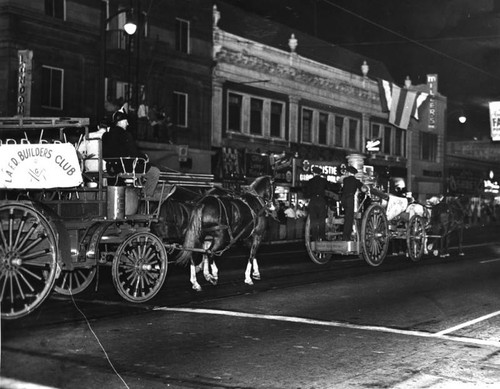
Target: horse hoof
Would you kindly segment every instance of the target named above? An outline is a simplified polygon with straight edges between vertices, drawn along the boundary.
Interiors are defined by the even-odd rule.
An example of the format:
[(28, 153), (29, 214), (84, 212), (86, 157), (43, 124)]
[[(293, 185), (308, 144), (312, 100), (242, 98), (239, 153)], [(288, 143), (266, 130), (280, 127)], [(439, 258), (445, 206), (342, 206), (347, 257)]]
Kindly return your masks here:
[(459, 256), (463, 256), (466, 254), (462, 252), (461, 253), (460, 251)]
[(261, 278), (260, 274), (253, 274), (252, 277), (254, 280), (261, 280)]
[(434, 256), (438, 256), (439, 252), (436, 250), (434, 250), (433, 253)]
[(202, 291), (202, 287), (199, 285), (194, 285), (193, 284), (192, 289), (197, 292), (201, 292)]
[(211, 284), (215, 286), (215, 284), (216, 286), (218, 282), (218, 278), (216, 278), (212, 277), (209, 281)]
[(245, 280), (245, 284), (252, 286), (254, 285), (253, 281), (251, 279), (249, 280)]

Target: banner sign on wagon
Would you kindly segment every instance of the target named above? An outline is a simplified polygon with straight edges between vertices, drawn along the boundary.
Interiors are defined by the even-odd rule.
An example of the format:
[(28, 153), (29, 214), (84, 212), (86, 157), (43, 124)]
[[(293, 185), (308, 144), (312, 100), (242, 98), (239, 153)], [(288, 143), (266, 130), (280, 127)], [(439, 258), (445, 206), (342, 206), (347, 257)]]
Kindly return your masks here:
[(63, 143), (59, 144), (4, 144), (0, 146), (0, 188), (35, 189), (60, 188), (76, 187), (82, 183), (82, 177), (77, 154), (73, 145), (69, 143)]
[(498, 102), (490, 102), (489, 105), (490, 121), (491, 133), (491, 137), (493, 141), (500, 141), (500, 102), (496, 101)]

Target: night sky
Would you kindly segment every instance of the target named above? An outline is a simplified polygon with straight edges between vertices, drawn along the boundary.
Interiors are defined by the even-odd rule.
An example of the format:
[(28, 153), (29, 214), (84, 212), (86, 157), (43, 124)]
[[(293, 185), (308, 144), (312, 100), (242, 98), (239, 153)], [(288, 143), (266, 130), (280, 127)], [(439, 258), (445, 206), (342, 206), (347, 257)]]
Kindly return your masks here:
[[(500, 101), (500, 0), (225, 0), (225, 1), (296, 29), (380, 61), (384, 62), (397, 83), (403, 85), (406, 75), (410, 76), (414, 84), (426, 83), (426, 74), (439, 74), (439, 92), (448, 97), (450, 138), (480, 139), (489, 136), (488, 101)], [(468, 120), (464, 125), (459, 125), (455, 118), (462, 109), (467, 114)]]

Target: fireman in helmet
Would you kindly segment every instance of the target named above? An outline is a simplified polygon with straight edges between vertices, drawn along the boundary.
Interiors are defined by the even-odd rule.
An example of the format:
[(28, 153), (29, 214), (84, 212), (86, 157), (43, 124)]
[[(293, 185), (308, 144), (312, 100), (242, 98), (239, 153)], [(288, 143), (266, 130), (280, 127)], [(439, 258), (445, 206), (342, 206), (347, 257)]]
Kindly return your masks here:
[[(103, 158), (105, 159), (108, 172), (112, 174), (117, 174), (124, 171), (120, 157), (129, 157), (133, 159), (123, 159), (123, 165), (125, 165), (125, 170), (129, 172), (135, 169), (138, 173), (144, 171), (144, 166), (142, 160), (134, 166), (133, 158), (140, 158), (149, 161), (148, 155), (140, 152), (134, 139), (131, 133), (127, 130), (129, 125), (127, 113), (122, 108), (113, 114), (112, 119), (112, 124), (109, 131), (102, 135), (102, 146)], [(146, 162), (146, 179), (145, 190), (146, 194), (152, 194), (158, 182), (160, 172), (158, 168)]]

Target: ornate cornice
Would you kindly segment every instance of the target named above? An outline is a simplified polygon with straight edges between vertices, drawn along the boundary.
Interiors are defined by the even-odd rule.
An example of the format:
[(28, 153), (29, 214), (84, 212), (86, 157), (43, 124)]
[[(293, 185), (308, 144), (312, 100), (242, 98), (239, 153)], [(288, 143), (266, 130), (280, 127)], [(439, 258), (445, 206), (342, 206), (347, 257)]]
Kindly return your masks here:
[(321, 76), (286, 64), (273, 61), (247, 53), (240, 51), (236, 51), (223, 47), (217, 52), (217, 62), (229, 64), (238, 66), (242, 68), (264, 73), (264, 74), (294, 81), (306, 85), (349, 96), (366, 101), (375, 102), (379, 102), (379, 95), (370, 90), (358, 87), (346, 81)]

